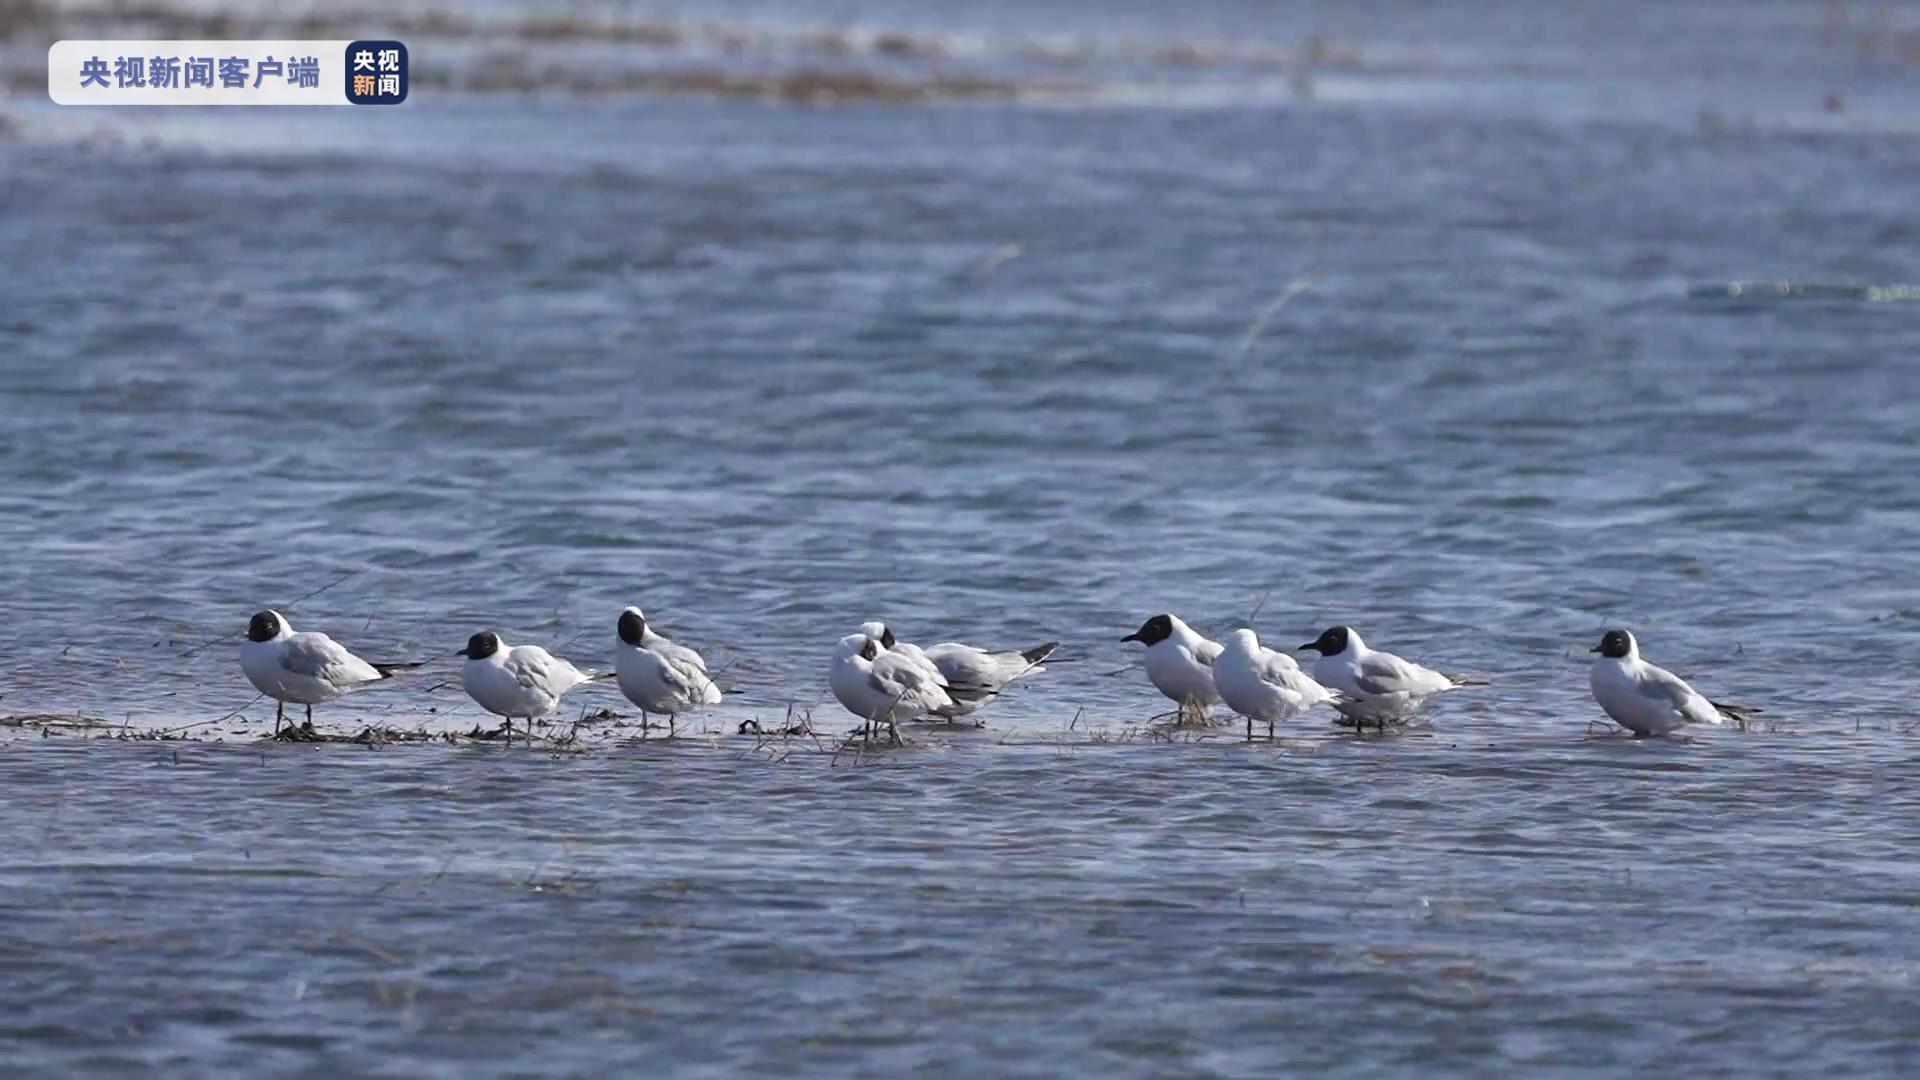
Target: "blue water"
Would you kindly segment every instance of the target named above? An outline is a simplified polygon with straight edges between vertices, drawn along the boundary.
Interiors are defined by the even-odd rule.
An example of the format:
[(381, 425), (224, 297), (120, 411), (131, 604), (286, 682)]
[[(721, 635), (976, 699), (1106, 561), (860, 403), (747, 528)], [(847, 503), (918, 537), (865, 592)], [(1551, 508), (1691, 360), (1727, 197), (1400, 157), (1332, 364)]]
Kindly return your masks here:
[[(1920, 669), (1920, 306), (1885, 287), (1913, 283), (1920, 68), (1905, 56), (1912, 17), (1815, 4), (1629, 5), (1603, 13), (1461, 2), (1425, 7), (1089, 9), (1063, 4), (684, 13), (760, 44), (642, 49), (593, 30), (527, 47), (534, 64), (595, 49), (675, 80), (646, 92), (477, 92), (460, 81), (486, 42), (413, 34), (416, 68), (446, 77), (398, 110), (57, 110), (27, 88), (0, 104), (0, 494), (0, 715), (83, 714), (119, 728), (0, 728), (0, 1049), (22, 1072), (663, 1073), (1270, 1075), (1276, 1072), (1901, 1072), (1917, 1063), (1914, 672)], [(315, 710), (322, 731), (466, 732), (490, 720), (460, 693), (452, 652), (483, 627), (602, 668), (625, 603), (707, 654), (732, 694), (667, 745), (578, 715), (625, 705), (610, 688), (579, 691), (534, 750), (464, 742), (374, 747), (259, 744), (271, 718), (238, 671), (235, 638), (262, 605), (378, 658), (434, 658), (422, 674)], [(1146, 726), (1164, 707), (1120, 637), (1165, 609), (1218, 636), (1243, 623), (1287, 646), (1348, 621), (1378, 646), (1492, 683), (1436, 702), (1408, 733), (1360, 738), (1308, 717), (1270, 744)], [(832, 642), (874, 616), (916, 641), (1063, 642), (1050, 669), (989, 708), (983, 732), (912, 732), (904, 750), (833, 754), (852, 722), (824, 688)], [(1758, 728), (1639, 743), (1604, 733), (1586, 689), (1586, 648), (1614, 624), (1713, 696), (1766, 708)], [(885, 73), (925, 98), (797, 106), (785, 93), (690, 92), (700, 69)], [(793, 36), (839, 24), (906, 32), (931, 61)], [(741, 736), (735, 730), (809, 713), (822, 741)], [(1013, 100), (946, 99), (955, 72), (1001, 80)], [(1332, 56), (1303, 88), (1285, 57), (1317, 33)]]

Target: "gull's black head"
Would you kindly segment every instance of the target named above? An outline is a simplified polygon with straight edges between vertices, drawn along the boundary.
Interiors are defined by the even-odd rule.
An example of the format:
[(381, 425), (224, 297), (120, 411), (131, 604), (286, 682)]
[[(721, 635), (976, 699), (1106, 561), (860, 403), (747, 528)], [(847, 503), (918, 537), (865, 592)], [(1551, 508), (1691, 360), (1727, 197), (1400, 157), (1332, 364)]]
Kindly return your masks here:
[(264, 610), (255, 614), (250, 621), (247, 634), (249, 640), (255, 642), (271, 641), (279, 635), (282, 625), (281, 619), (275, 611)]
[(1149, 647), (1169, 638), (1173, 634), (1172, 617), (1167, 614), (1159, 614), (1148, 619), (1135, 632), (1121, 639), (1122, 642), (1137, 641)]
[(880, 645), (885, 649), (891, 650), (895, 646), (897, 639), (889, 626), (883, 624), (881, 636), (879, 640)]
[(491, 631), (482, 631), (471, 636), (465, 648), (455, 654), (472, 659), (485, 659), (495, 654), (500, 649), (500, 640), (497, 634)]
[(881, 645), (874, 639), (869, 637), (864, 640), (859, 656), (870, 661), (875, 660), (880, 655)]
[(1605, 632), (1599, 644), (1589, 651), (1611, 658), (1625, 658), (1633, 651), (1634, 641), (1630, 633), (1624, 630), (1614, 629)]
[(646, 630), (646, 623), (643, 615), (638, 609), (628, 608), (620, 615), (617, 626), (618, 635), (621, 641), (629, 645), (640, 646)]
[(1315, 650), (1326, 656), (1338, 655), (1347, 649), (1351, 632), (1349, 627), (1342, 625), (1332, 627), (1323, 632), (1315, 641), (1300, 646), (1300, 650)]

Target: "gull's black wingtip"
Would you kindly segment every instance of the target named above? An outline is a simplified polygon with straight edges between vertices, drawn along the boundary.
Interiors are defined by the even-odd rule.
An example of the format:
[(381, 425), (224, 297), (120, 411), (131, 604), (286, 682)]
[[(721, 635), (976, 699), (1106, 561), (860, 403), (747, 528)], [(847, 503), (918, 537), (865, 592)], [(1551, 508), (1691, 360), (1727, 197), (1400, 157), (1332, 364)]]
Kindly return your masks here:
[(374, 662), (370, 665), (384, 678), (389, 678), (401, 672), (418, 668), (424, 665), (427, 661), (400, 662)]
[(1473, 675), (1450, 673), (1446, 676), (1455, 687), (1489, 686), (1489, 680), (1483, 677)]
[(1038, 664), (1047, 659), (1058, 648), (1058, 642), (1050, 641), (1023, 651), (1019, 654), (1031, 665)]
[(1743, 719), (1749, 716), (1761, 714), (1765, 711), (1757, 707), (1725, 703), (1709, 700), (1709, 704), (1715, 709), (1727, 717), (1735, 719)]

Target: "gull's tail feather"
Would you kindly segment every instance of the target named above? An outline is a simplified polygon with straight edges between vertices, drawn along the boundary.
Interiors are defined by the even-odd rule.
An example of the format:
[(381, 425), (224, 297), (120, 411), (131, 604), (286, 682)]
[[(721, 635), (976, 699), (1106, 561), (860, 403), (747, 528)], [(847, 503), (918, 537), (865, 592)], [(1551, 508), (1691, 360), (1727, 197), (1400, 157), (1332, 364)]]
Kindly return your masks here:
[(419, 668), (427, 662), (423, 661), (399, 662), (370, 662), (370, 666), (374, 668), (382, 678), (390, 678), (401, 672)]
[(1454, 687), (1489, 686), (1489, 679), (1479, 676), (1455, 673), (1444, 673)]
[(1021, 651), (1020, 655), (1030, 665), (1038, 665), (1047, 659), (1058, 647), (1058, 642), (1050, 641), (1026, 650)]
[(945, 689), (951, 701), (957, 705), (979, 702), (998, 695), (999, 689), (991, 686), (950, 683)]

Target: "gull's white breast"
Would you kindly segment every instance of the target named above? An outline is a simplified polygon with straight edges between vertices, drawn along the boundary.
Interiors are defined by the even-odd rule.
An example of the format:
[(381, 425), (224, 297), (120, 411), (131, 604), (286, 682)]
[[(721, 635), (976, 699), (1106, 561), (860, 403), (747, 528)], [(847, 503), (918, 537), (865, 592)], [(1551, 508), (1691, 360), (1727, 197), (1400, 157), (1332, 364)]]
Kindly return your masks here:
[(1191, 699), (1207, 706), (1218, 702), (1220, 698), (1212, 669), (1201, 662), (1189, 648), (1171, 637), (1149, 646), (1146, 652), (1145, 665), (1151, 682), (1169, 699), (1183, 703)]

